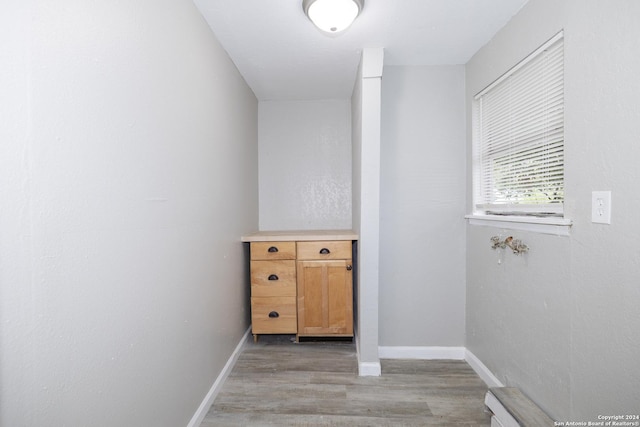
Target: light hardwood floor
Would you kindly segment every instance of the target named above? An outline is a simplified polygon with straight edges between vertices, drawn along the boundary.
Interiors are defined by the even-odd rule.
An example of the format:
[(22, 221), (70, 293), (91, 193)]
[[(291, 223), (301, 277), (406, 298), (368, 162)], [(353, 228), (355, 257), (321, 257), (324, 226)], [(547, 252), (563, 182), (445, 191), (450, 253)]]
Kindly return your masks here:
[(247, 344), (200, 427), (240, 426), (490, 426), (490, 419), (484, 408), (483, 399), (488, 387), (464, 361), (439, 360), (433, 361), (407, 360), (382, 360), (382, 377), (358, 377), (355, 344), (342, 342), (311, 342), (293, 343), (290, 336), (261, 336), (259, 342)]

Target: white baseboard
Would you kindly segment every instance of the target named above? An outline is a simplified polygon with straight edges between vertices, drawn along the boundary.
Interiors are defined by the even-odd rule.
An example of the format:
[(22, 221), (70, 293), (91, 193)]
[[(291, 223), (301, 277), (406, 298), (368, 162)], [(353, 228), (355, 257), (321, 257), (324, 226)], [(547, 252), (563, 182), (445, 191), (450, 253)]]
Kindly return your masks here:
[(487, 385), (489, 387), (504, 387), (504, 385), (471, 351), (465, 349), (465, 356), (464, 358), (467, 362), (478, 375)]
[(438, 359), (465, 360), (484, 382), (489, 387), (504, 387), (501, 381), (470, 351), (464, 347), (425, 347), (383, 346), (379, 346), (379, 357), (382, 359), (410, 359), (429, 360)]
[(199, 427), (214, 401), (216, 397), (221, 389), (224, 382), (233, 368), (241, 352), (242, 348), (249, 337), (251, 331), (251, 327), (249, 327), (243, 336), (225, 365), (197, 410), (190, 421), (187, 427)]
[(359, 362), (358, 365), (359, 372), (359, 376), (381, 376), (381, 366), (380, 362)]
[(447, 347), (427, 346), (423, 347), (413, 346), (379, 346), (379, 357), (382, 359), (412, 359), (429, 360), (440, 359), (465, 360), (465, 347)]
[(356, 347), (356, 354), (358, 361), (358, 376), (381, 376), (381, 365), (378, 356), (378, 362), (360, 362), (360, 355), (359, 342), (357, 332), (354, 328), (354, 339)]

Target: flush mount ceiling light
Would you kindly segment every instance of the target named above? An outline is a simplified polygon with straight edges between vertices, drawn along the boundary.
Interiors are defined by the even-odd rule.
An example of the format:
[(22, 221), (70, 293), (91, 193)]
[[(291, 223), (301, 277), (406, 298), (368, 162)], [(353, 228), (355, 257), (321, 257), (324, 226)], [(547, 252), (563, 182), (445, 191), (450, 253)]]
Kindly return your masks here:
[(328, 33), (337, 33), (342, 31), (349, 27), (360, 13), (364, 5), (364, 0), (303, 0), (303, 9), (305, 13), (309, 18), (319, 29)]

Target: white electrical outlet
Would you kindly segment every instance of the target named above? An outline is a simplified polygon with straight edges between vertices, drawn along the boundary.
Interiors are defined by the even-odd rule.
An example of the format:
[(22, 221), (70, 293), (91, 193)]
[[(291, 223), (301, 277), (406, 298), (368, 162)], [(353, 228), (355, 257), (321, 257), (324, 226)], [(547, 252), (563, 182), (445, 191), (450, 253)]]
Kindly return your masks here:
[(592, 222), (595, 223), (611, 224), (611, 191), (592, 191)]

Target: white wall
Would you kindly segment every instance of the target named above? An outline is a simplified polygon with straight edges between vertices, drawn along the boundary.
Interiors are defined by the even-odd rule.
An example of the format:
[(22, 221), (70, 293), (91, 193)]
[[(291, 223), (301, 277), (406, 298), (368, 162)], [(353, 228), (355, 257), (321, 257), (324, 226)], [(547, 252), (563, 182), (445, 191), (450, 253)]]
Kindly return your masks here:
[[(599, 1), (595, 0), (530, 0), (517, 16), (467, 64), (467, 98), (469, 106), (473, 95), (561, 29), (565, 30), (565, 153), (566, 215), (574, 221), (569, 237), (510, 231), (531, 247), (528, 255), (519, 258), (507, 252), (499, 265), (489, 242), (489, 236), (506, 231), (489, 227), (468, 226), (467, 251), (467, 347), (477, 356), (506, 384), (518, 386), (558, 420), (595, 421), (598, 415), (638, 413), (640, 399), (638, 355), (640, 351), (640, 247), (637, 243), (640, 227), (637, 220), (640, 203), (637, 193), (640, 174), (638, 167), (640, 124), (640, 87), (637, 76), (640, 72), (640, 29), (638, 22), (640, 3), (634, 0)], [(591, 224), (591, 194), (592, 190), (611, 190), (613, 195), (612, 225)]]
[(259, 105), (259, 170), (260, 230), (351, 229), (351, 121), (349, 100), (315, 100), (311, 101), (261, 101)]
[(465, 219), (465, 143), (464, 65), (451, 66), (385, 67), (382, 89), (382, 113), (380, 234), (380, 346), (463, 346), (465, 338)]
[(257, 101), (190, 1), (30, 1), (10, 0), (0, 6), (0, 174), (2, 206), (0, 225), (0, 425), (8, 427), (31, 426), (184, 426), (189, 422), (249, 324), (245, 253), (238, 236), (257, 227)]

